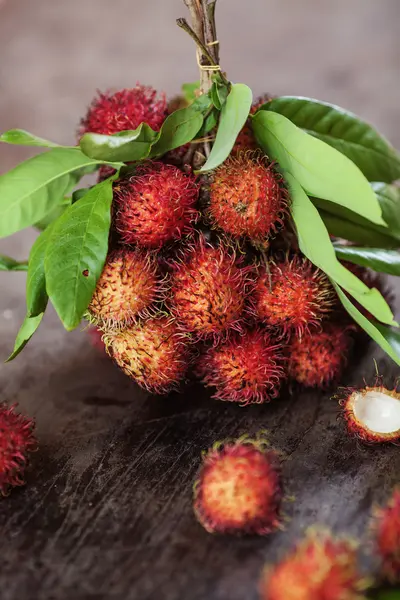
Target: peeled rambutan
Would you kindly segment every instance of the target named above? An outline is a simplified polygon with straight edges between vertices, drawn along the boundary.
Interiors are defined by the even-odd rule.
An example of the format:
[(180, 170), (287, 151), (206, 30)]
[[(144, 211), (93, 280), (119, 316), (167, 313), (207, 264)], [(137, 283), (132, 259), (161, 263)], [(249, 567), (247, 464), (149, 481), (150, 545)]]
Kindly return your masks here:
[(16, 405), (9, 407), (4, 403), (0, 405), (0, 494), (7, 495), (11, 487), (20, 486), (24, 484), (23, 476), (28, 460), (29, 454), (37, 449), (37, 442), (34, 436), (34, 421), (20, 414), (15, 412)]
[(347, 359), (352, 345), (352, 340), (350, 332), (354, 327), (333, 323), (326, 323), (322, 329), (307, 333), (300, 339), (293, 336), (287, 348), (288, 358), (288, 372), (290, 377), (304, 386), (324, 388), (338, 379), (347, 363)]
[(251, 287), (250, 271), (248, 267), (241, 267), (236, 257), (235, 252), (221, 243), (216, 247), (206, 242), (202, 234), (199, 239), (184, 255), (182, 261), (176, 263), (174, 272), (171, 278), (171, 287), (168, 301), (172, 312), (185, 331), (192, 333), (194, 338), (211, 338), (218, 339), (226, 330), (239, 328), (245, 307), (245, 303)]
[(280, 330), (283, 336), (293, 333), (300, 337), (311, 328), (319, 325), (321, 319), (331, 310), (335, 296), (333, 289), (324, 273), (315, 267), (306, 258), (296, 255), (291, 259), (287, 258), (278, 262), (270, 262), (267, 268), (261, 267), (258, 279), (254, 290), (255, 302), (255, 311), (258, 317), (267, 324)]
[(217, 443), (205, 454), (194, 489), (194, 511), (199, 522), (209, 533), (232, 534), (239, 533), (265, 535), (275, 530), (279, 525), (279, 511), (282, 498), (282, 489), (280, 467), (277, 453), (269, 448), (265, 442), (260, 439), (253, 440), (244, 436), (236, 440)]
[(285, 377), (284, 362), (280, 345), (273, 341), (269, 333), (259, 326), (241, 335), (236, 334), (214, 347), (208, 348), (200, 359), (198, 372), (206, 386), (211, 386), (216, 388), (215, 398), (226, 401), (237, 402), (243, 404), (267, 402), (278, 395), (281, 383)]
[(356, 546), (352, 541), (345, 539), (335, 539), (330, 533), (319, 531), (307, 533), (306, 537), (279, 563), (273, 568), (268, 567), (264, 570), (260, 583), (260, 593), (262, 600), (366, 600), (363, 592), (368, 585), (366, 580), (362, 579), (358, 571)]
[(100, 93), (92, 102), (85, 117), (81, 122), (79, 134), (81, 136), (85, 133), (93, 133), (110, 135), (127, 130), (135, 130), (142, 122), (146, 123), (154, 130), (159, 130), (167, 114), (167, 104), (165, 94), (157, 95), (157, 91), (152, 88), (137, 84), (135, 88), (121, 90), (114, 93)]
[(156, 316), (133, 324), (121, 331), (110, 331), (103, 337), (107, 351), (124, 373), (135, 381), (142, 387), (152, 393), (164, 394), (176, 388), (183, 379), (189, 365), (190, 351), (189, 345), (173, 320), (167, 316)]
[(365, 442), (373, 443), (400, 442), (400, 394), (397, 389), (389, 390), (384, 387), (381, 377), (378, 377), (374, 386), (359, 389), (355, 388), (344, 388), (340, 394), (339, 401), (343, 409), (343, 415), (346, 421), (349, 432)]
[(89, 319), (102, 326), (119, 326), (129, 324), (136, 317), (142, 314), (156, 299), (160, 292), (160, 286), (155, 259), (145, 250), (118, 249), (111, 252), (108, 256), (101, 275), (98, 281), (88, 309)]
[(287, 192), (283, 184), (283, 179), (266, 157), (257, 151), (241, 153), (236, 156), (231, 156), (214, 172), (210, 186), (210, 204), (208, 210), (209, 219), (213, 225), (234, 236), (244, 236), (254, 243), (264, 242), (265, 238), (276, 232), (278, 226), (282, 225), (284, 215), (287, 208)]
[(191, 233), (199, 215), (195, 207), (199, 192), (199, 188), (195, 180), (194, 176), (185, 174), (175, 166), (158, 162), (149, 161), (139, 165), (130, 178), (118, 180), (114, 185), (115, 226), (120, 235), (121, 239), (124, 243), (136, 243), (147, 248), (158, 248), (165, 244), (179, 239)]
[(400, 488), (395, 489), (385, 507), (383, 507), (375, 511), (373, 525), (376, 536), (377, 550), (380, 556), (382, 563), (381, 571), (385, 577), (392, 583), (396, 583), (400, 582)]

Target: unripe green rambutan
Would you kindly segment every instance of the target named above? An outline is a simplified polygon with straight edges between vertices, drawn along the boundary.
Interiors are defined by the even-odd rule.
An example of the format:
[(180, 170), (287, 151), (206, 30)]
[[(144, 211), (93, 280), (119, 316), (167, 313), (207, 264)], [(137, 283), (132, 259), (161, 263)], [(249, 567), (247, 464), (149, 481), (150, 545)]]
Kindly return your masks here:
[(266, 330), (258, 327), (252, 330), (230, 336), (227, 340), (213, 347), (207, 349), (199, 361), (198, 372), (206, 386), (216, 387), (214, 397), (221, 400), (235, 402), (245, 405), (251, 403), (261, 403), (266, 402), (278, 395), (281, 384), (285, 377), (285, 371), (281, 345), (277, 345)]
[(16, 405), (9, 407), (5, 404), (0, 404), (0, 494), (7, 495), (12, 487), (24, 485), (23, 475), (28, 461), (29, 454), (37, 449), (37, 442), (33, 433), (35, 421), (15, 412)]
[(151, 248), (159, 248), (169, 242), (173, 242), (193, 232), (193, 224), (198, 220), (199, 214), (195, 207), (198, 198), (199, 188), (193, 176), (185, 174), (175, 166), (151, 161), (139, 165), (131, 177), (119, 180), (114, 184), (114, 199), (115, 225), (123, 243), (136, 243), (140, 246)]
[(245, 237), (255, 244), (264, 242), (265, 238), (275, 233), (277, 229), (283, 222), (283, 218), (287, 209), (287, 191), (283, 184), (283, 179), (266, 157), (257, 151), (241, 153), (236, 156), (231, 156), (214, 172), (210, 188), (210, 202), (208, 210), (208, 217), (213, 225), (232, 235)]
[(217, 339), (230, 329), (238, 329), (241, 325), (247, 297), (251, 289), (250, 267), (242, 267), (234, 251), (221, 243), (216, 247), (206, 242), (204, 236), (200, 235), (199, 240), (184, 253), (183, 259), (175, 264), (171, 280), (171, 286), (168, 301), (171, 311), (181, 325), (183, 330), (191, 333), (195, 339), (208, 338)]
[(293, 333), (300, 337), (311, 328), (318, 326), (322, 318), (331, 311), (335, 296), (334, 291), (328, 279), (323, 272), (315, 267), (306, 258), (296, 255), (291, 260), (287, 258), (278, 262), (270, 262), (267, 268), (261, 266), (254, 292), (255, 302), (255, 312), (260, 319), (270, 326), (274, 327), (281, 332), (283, 336)]
[(110, 331), (103, 337), (107, 351), (124, 373), (149, 392), (159, 394), (165, 394), (178, 387), (181, 381), (183, 380), (189, 364), (190, 354), (190, 348), (185, 337), (179, 330), (175, 322), (169, 316), (158, 316), (134, 323), (122, 331)]
[(240, 439), (216, 443), (204, 456), (203, 461), (194, 489), (194, 508), (197, 519), (208, 532), (224, 534), (231, 533), (235, 534), (239, 533), (265, 535), (275, 530), (279, 525), (279, 510), (282, 498), (282, 487), (278, 456), (264, 441), (244, 436)]
[(325, 388), (339, 378), (346, 364), (353, 341), (349, 332), (355, 328), (334, 323), (325, 323), (323, 329), (307, 333), (301, 338), (292, 337), (287, 349), (289, 359), (288, 366), (288, 372), (290, 377), (304, 386)]
[(367, 581), (361, 577), (357, 567), (357, 546), (349, 539), (335, 539), (330, 533), (321, 531), (310, 531), (302, 541), (279, 563), (274, 567), (267, 567), (264, 571), (260, 583), (260, 594), (261, 600), (367, 600), (363, 592), (368, 585)]
[(108, 256), (88, 309), (89, 319), (101, 326), (123, 326), (132, 322), (134, 318), (144, 313), (160, 295), (161, 288), (155, 260), (149, 252), (142, 250), (119, 249), (111, 252)]

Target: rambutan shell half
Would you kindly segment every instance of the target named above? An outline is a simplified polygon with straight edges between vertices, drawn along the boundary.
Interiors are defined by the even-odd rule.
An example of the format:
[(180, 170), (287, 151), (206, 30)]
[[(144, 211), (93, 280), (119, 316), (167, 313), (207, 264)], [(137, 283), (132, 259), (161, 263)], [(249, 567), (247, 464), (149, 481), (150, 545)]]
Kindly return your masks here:
[(279, 512), (282, 496), (282, 485), (278, 455), (260, 440), (251, 440), (247, 435), (234, 441), (218, 442), (204, 455), (198, 478), (194, 486), (194, 510), (197, 518), (204, 528), (211, 533), (252, 534), (265, 535), (275, 530), (280, 525)]
[(348, 388), (341, 392), (340, 404), (343, 408), (343, 415), (345, 419), (349, 433), (368, 443), (400, 442), (400, 394), (395, 390), (388, 390), (382, 384), (374, 387), (368, 387), (357, 389)]

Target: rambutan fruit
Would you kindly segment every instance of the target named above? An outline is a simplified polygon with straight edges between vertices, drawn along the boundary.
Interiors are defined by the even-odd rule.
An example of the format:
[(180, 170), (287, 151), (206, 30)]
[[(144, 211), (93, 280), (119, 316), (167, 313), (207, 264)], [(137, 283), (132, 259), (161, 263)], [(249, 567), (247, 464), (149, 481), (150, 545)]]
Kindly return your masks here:
[(400, 488), (395, 489), (385, 507), (376, 510), (374, 516), (373, 527), (376, 537), (377, 550), (382, 562), (381, 571), (386, 579), (392, 583), (396, 583), (400, 582)]
[(165, 394), (176, 388), (183, 379), (188, 368), (190, 357), (190, 348), (184, 336), (179, 330), (175, 322), (169, 316), (157, 316), (142, 321), (136, 322), (121, 331), (110, 331), (103, 337), (107, 351), (124, 373), (149, 392), (157, 394)]
[(396, 388), (392, 390), (386, 389), (382, 383), (382, 378), (378, 377), (374, 386), (361, 388), (344, 388), (340, 394), (339, 401), (343, 409), (343, 415), (347, 424), (348, 432), (369, 443), (400, 442), (400, 394)]
[(266, 535), (279, 527), (279, 511), (282, 498), (282, 488), (280, 466), (277, 453), (269, 448), (265, 441), (258, 439), (253, 440), (244, 436), (236, 440), (218, 442), (204, 455), (199, 474), (194, 486), (194, 511), (199, 522), (209, 533), (230, 534), (251, 534)]
[(127, 130), (135, 130), (142, 122), (146, 123), (154, 130), (159, 130), (167, 114), (167, 104), (165, 94), (157, 95), (157, 91), (152, 88), (137, 84), (135, 88), (121, 90), (114, 93), (100, 93), (92, 102), (85, 117), (81, 122), (79, 134), (81, 136), (85, 133), (93, 133), (110, 135)]
[(20, 486), (24, 484), (23, 476), (29, 458), (29, 454), (37, 449), (37, 442), (34, 436), (34, 421), (16, 412), (15, 411), (16, 405), (9, 407), (3, 403), (0, 406), (0, 494), (7, 495), (11, 487)]
[(268, 325), (280, 330), (283, 336), (293, 333), (300, 337), (311, 328), (318, 326), (321, 320), (332, 308), (335, 296), (332, 286), (325, 274), (304, 257), (296, 255), (292, 258), (269, 263), (268, 267), (261, 267), (258, 279), (254, 290), (255, 304), (255, 311), (258, 317)]
[(184, 254), (183, 259), (175, 264), (174, 272), (171, 278), (171, 286), (168, 300), (171, 311), (181, 325), (183, 330), (192, 333), (194, 338), (212, 338), (217, 339), (230, 329), (236, 329), (240, 328), (242, 316), (245, 308), (246, 298), (250, 291), (252, 284), (249, 267), (241, 267), (234, 251), (229, 249), (221, 243), (216, 247), (206, 242), (204, 236), (200, 235), (199, 240)]
[(206, 387), (211, 386), (216, 388), (215, 398), (225, 401), (237, 402), (243, 405), (251, 403), (264, 403), (277, 396), (282, 382), (285, 377), (284, 362), (281, 347), (274, 342), (268, 332), (259, 326), (241, 335), (237, 334), (230, 336), (227, 340), (207, 349), (200, 360), (198, 371)]
[(275, 233), (278, 227), (282, 225), (287, 206), (287, 191), (284, 187), (282, 177), (265, 156), (257, 151), (241, 153), (236, 156), (231, 156), (219, 167), (214, 172), (210, 186), (210, 202), (208, 210), (208, 217), (213, 225), (232, 235), (246, 237), (255, 244), (263, 242), (265, 238)]
[(311, 387), (325, 388), (338, 379), (346, 365), (353, 341), (350, 334), (354, 327), (333, 323), (326, 323), (322, 329), (307, 333), (301, 338), (293, 337), (287, 347), (288, 359), (288, 373), (291, 378), (304, 386)]
[(179, 239), (191, 233), (199, 215), (195, 207), (199, 192), (199, 187), (196, 182), (194, 176), (185, 174), (176, 167), (158, 162), (149, 161), (139, 165), (130, 178), (118, 180), (114, 185), (115, 227), (119, 233), (122, 241), (129, 244), (135, 243), (148, 248), (158, 248), (165, 244)]
[(363, 592), (368, 585), (367, 581), (360, 576), (357, 565), (357, 547), (352, 541), (345, 539), (335, 539), (329, 532), (317, 531), (310, 531), (300, 543), (279, 563), (272, 568), (268, 566), (263, 572), (260, 583), (260, 595), (262, 600), (366, 600)]
[(150, 307), (160, 294), (160, 284), (155, 259), (145, 250), (118, 249), (111, 252), (108, 256), (101, 275), (98, 281), (88, 309), (89, 320), (93, 321), (100, 326), (123, 326), (130, 323), (139, 315), (143, 315), (144, 311)]
[[(237, 137), (232, 152), (234, 155), (242, 151), (250, 150), (254, 150), (259, 147), (255, 138), (252, 128), (250, 118), (244, 126)], [(269, 94), (265, 94), (257, 98), (257, 99), (253, 104), (250, 111), (250, 114), (253, 115), (258, 111), (261, 106), (273, 98)]]

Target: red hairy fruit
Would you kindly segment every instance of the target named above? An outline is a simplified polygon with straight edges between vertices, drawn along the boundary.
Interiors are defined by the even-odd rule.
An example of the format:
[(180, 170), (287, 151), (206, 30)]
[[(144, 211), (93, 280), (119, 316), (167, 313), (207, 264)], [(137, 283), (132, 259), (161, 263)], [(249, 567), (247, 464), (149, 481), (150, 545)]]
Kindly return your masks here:
[[(244, 126), (237, 137), (232, 153), (235, 154), (241, 151), (254, 150), (258, 148), (258, 145), (254, 136), (252, 128), (250, 118)], [(262, 105), (273, 98), (268, 94), (264, 94), (258, 98), (253, 104), (251, 108), (250, 113), (252, 115), (256, 113)]]
[(382, 383), (382, 378), (378, 377), (374, 386), (359, 389), (355, 388), (344, 388), (341, 392), (339, 401), (343, 409), (343, 415), (346, 421), (349, 433), (368, 443), (400, 442), (400, 394), (397, 389), (387, 390)]
[(279, 512), (282, 496), (280, 468), (277, 454), (262, 440), (253, 440), (245, 436), (236, 440), (216, 444), (205, 454), (198, 478), (194, 486), (194, 511), (199, 522), (208, 532), (221, 534), (236, 533), (265, 535), (275, 530), (279, 525)]
[(287, 349), (289, 358), (288, 367), (289, 376), (300, 384), (309, 387), (325, 388), (339, 378), (347, 362), (347, 358), (352, 345), (352, 339), (349, 332), (354, 328), (334, 323), (326, 323), (321, 330), (305, 334), (301, 339), (294, 337), (290, 342)]
[(363, 600), (367, 597), (363, 593), (367, 586), (367, 582), (361, 577), (358, 571), (356, 546), (348, 539), (336, 539), (330, 534), (326, 532), (308, 532), (305, 538), (278, 564), (272, 568), (266, 568), (262, 576), (260, 584), (260, 595), (263, 600)]
[(136, 317), (142, 314), (156, 300), (160, 290), (160, 285), (157, 273), (155, 260), (147, 251), (141, 250), (119, 249), (111, 252), (108, 256), (88, 309), (90, 319), (102, 326), (117, 326), (129, 324)]
[(267, 402), (278, 395), (281, 383), (285, 377), (285, 372), (281, 346), (274, 342), (267, 331), (258, 327), (246, 332), (242, 335), (238, 334), (232, 336), (226, 341), (206, 350), (200, 361), (199, 372), (205, 385), (216, 388), (215, 398), (226, 401), (237, 402), (243, 404)]
[(210, 203), (208, 211), (209, 217), (213, 225), (234, 236), (245, 236), (254, 243), (263, 242), (265, 238), (276, 232), (278, 226), (282, 224), (287, 207), (287, 192), (283, 185), (283, 179), (276, 171), (268, 159), (258, 152), (246, 152), (238, 155), (229, 157), (214, 173), (210, 189)]
[(28, 460), (29, 454), (37, 449), (37, 442), (34, 436), (34, 421), (16, 412), (14, 406), (9, 407), (5, 404), (0, 404), (0, 494), (7, 495), (11, 487), (20, 486), (24, 484), (24, 473)]
[(376, 540), (378, 552), (382, 561), (382, 571), (385, 577), (392, 583), (400, 583), (400, 488), (396, 488), (386, 506), (376, 511), (373, 526), (376, 532)]
[(293, 333), (300, 337), (311, 328), (319, 325), (321, 319), (331, 310), (335, 297), (333, 289), (324, 273), (315, 267), (306, 259), (297, 255), (290, 259), (286, 259), (276, 263), (272, 262), (268, 267), (261, 267), (255, 290), (255, 308), (257, 316), (268, 325), (278, 328), (285, 335)]
[(156, 162), (151, 161), (138, 165), (134, 175), (127, 179), (118, 180), (114, 185), (115, 226), (119, 233), (122, 241), (129, 244), (135, 243), (148, 248), (158, 248), (167, 243), (177, 240), (193, 232), (193, 225), (197, 221), (199, 214), (195, 207), (199, 192), (199, 187), (193, 175), (186, 175), (175, 166)]
[(221, 243), (217, 248), (205, 241), (204, 237), (200, 236), (199, 240), (186, 253), (182, 261), (176, 264), (171, 280), (171, 286), (169, 302), (171, 310), (185, 331), (192, 333), (195, 338), (218, 337), (229, 329), (240, 328), (242, 315), (245, 308), (245, 303), (251, 287), (251, 281), (248, 267), (240, 267), (234, 251), (229, 249)]
[(115, 93), (100, 93), (92, 102), (84, 119), (82, 119), (79, 134), (92, 133), (111, 135), (126, 130), (134, 130), (143, 122), (148, 124), (154, 130), (159, 130), (167, 114), (167, 104), (165, 94), (158, 95), (156, 90), (150, 87), (143, 86), (138, 84), (135, 88), (119, 90)]
[(122, 331), (110, 331), (104, 338), (107, 351), (124, 373), (135, 381), (142, 387), (152, 393), (164, 394), (176, 388), (183, 379), (187, 370), (189, 362), (189, 347), (184, 337), (170, 317), (160, 316), (147, 319), (141, 322), (137, 322)]

